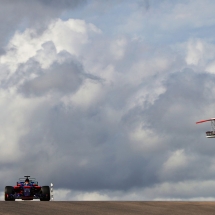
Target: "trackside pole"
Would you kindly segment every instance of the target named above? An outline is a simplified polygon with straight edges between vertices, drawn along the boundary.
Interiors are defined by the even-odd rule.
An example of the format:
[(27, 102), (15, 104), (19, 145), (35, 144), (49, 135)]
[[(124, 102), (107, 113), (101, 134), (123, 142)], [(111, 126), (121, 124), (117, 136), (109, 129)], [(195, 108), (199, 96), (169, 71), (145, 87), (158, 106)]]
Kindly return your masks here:
[(50, 196), (51, 196), (50, 200), (53, 201), (54, 201), (54, 196), (53, 183), (51, 183), (50, 186)]

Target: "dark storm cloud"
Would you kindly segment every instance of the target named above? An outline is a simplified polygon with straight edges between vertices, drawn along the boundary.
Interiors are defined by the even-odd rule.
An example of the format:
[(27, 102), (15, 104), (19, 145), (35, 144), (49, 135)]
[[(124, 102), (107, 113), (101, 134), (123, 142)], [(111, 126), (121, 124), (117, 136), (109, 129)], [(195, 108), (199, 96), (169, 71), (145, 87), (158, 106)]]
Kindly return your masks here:
[[(166, 92), (159, 97), (154, 104), (147, 109), (140, 107), (141, 111), (136, 111), (125, 113), (131, 115), (131, 120), (139, 118), (139, 122), (147, 123), (151, 128), (156, 136), (161, 136), (165, 133), (168, 135), (170, 140), (161, 143), (168, 146), (164, 150), (151, 153), (149, 157), (140, 152), (138, 153), (131, 150), (129, 141), (127, 134), (127, 129), (130, 123), (126, 123), (113, 124), (106, 120), (104, 110), (97, 108), (93, 110), (93, 113), (89, 110), (85, 113), (80, 110), (72, 108), (65, 110), (63, 106), (48, 107), (46, 114), (39, 108), (31, 120), (36, 124), (31, 124), (33, 132), (37, 130), (35, 126), (41, 121), (40, 127), (41, 131), (48, 140), (52, 140), (49, 144), (59, 153), (52, 157), (48, 154), (46, 164), (54, 163), (54, 168), (59, 170), (55, 173), (50, 165), (50, 177), (55, 179), (56, 186), (63, 188), (69, 188), (75, 190), (101, 190), (105, 189), (114, 190), (127, 190), (137, 187), (149, 187), (165, 181), (173, 181), (177, 182), (186, 179), (190, 179), (202, 178), (203, 173), (209, 171), (203, 167), (211, 162), (207, 159), (201, 159), (201, 166), (202, 171), (198, 171), (200, 164), (196, 165), (192, 162), (188, 163), (186, 167), (181, 169), (176, 167), (174, 171), (169, 172), (166, 176), (162, 176), (162, 168), (171, 151), (177, 150), (184, 147), (186, 153), (189, 153), (190, 143), (191, 139), (185, 137), (190, 135), (195, 136), (199, 133), (189, 128), (188, 124), (192, 121), (195, 127), (194, 114), (198, 115), (199, 108), (195, 111), (195, 106), (202, 106), (201, 100), (205, 99), (205, 102), (210, 102), (210, 98), (205, 97), (209, 89), (208, 83), (215, 77), (212, 75), (202, 74), (198, 74), (191, 70), (185, 70), (169, 76), (166, 82)], [(40, 145), (42, 141), (42, 136), (35, 135), (32, 131), (32, 137), (29, 133), (21, 142), (25, 144), (29, 142)], [(200, 162), (201, 155), (201, 151), (194, 151), (195, 161)], [(61, 186), (62, 174), (64, 177), (64, 184)], [(142, 144), (151, 144), (144, 141)], [(177, 110), (176, 106), (183, 108)], [(193, 109), (191, 114), (190, 105)]]
[(62, 64), (54, 63), (48, 70), (44, 71), (44, 74), (34, 79), (23, 84), (19, 91), (26, 95), (33, 96), (40, 96), (46, 94), (47, 92), (56, 91), (64, 93), (64, 94), (71, 93), (77, 90), (81, 83), (83, 82), (84, 78), (84, 74), (82, 74), (81, 68), (75, 62), (69, 61), (69, 62)]

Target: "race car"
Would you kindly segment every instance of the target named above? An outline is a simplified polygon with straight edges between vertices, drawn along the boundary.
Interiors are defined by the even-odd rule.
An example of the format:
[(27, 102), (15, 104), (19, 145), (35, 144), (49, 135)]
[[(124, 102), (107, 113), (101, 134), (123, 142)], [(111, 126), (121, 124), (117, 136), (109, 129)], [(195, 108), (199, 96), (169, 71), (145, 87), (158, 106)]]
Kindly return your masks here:
[(40, 199), (40, 201), (49, 201), (50, 199), (50, 187), (48, 186), (38, 186), (38, 180), (37, 182), (35, 178), (30, 178), (30, 176), (23, 176), (26, 178), (19, 178), (19, 181), (18, 181), (16, 186), (6, 186), (5, 189), (5, 201), (15, 201), (15, 199), (30, 200), (36, 199)]

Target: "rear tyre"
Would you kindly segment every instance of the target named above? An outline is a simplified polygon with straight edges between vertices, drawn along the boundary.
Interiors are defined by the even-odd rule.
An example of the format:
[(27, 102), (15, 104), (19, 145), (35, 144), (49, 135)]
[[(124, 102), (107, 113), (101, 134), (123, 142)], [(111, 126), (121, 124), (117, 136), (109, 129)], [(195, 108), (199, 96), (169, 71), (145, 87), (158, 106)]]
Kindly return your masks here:
[(14, 188), (11, 186), (6, 186), (5, 189), (5, 201), (15, 201), (14, 197), (10, 196), (13, 194), (14, 194)]
[(42, 198), (41, 196), (40, 201), (50, 201), (50, 190), (49, 186), (42, 186), (41, 189), (41, 194)]

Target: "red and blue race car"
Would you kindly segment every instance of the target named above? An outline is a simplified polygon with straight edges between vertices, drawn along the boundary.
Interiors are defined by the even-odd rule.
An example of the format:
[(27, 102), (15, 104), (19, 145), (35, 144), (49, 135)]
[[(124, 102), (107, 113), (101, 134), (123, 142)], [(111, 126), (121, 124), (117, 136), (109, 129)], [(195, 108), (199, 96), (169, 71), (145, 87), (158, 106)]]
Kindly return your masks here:
[(15, 201), (15, 199), (30, 200), (36, 199), (40, 199), (40, 201), (49, 201), (50, 199), (50, 187), (48, 186), (39, 186), (38, 183), (35, 178), (30, 178), (30, 176), (23, 176), (26, 178), (19, 178), (19, 181), (18, 181), (16, 186), (6, 186), (5, 189), (5, 201)]

